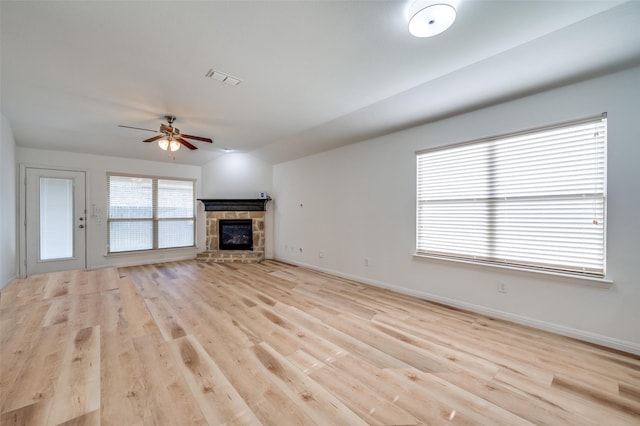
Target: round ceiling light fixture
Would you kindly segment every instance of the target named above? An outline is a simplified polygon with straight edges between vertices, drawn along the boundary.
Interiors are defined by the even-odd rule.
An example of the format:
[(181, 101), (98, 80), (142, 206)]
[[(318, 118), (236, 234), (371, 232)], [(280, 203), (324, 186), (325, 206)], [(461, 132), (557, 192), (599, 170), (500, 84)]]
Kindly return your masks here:
[(420, 37), (430, 37), (441, 33), (448, 29), (453, 23), (456, 17), (456, 9), (453, 4), (444, 1), (424, 0), (415, 0), (408, 10), (409, 22), (409, 31), (413, 36)]

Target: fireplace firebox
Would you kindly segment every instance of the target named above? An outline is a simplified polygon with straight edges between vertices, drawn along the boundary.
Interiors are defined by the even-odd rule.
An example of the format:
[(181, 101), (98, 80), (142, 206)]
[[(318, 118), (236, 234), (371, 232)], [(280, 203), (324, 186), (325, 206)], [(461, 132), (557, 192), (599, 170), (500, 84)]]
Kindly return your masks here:
[(219, 250), (253, 250), (253, 228), (251, 219), (223, 219), (218, 221), (219, 241)]

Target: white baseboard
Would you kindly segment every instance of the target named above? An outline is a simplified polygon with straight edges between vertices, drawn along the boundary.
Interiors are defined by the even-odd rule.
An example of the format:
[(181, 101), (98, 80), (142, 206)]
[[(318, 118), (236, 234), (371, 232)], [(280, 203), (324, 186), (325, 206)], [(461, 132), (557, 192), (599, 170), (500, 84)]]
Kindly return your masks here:
[(640, 344), (566, 326), (498, 310), (479, 305), (463, 302), (429, 293), (402, 287), (383, 282), (324, 268), (318, 266), (295, 261), (294, 260), (274, 257), (274, 259), (321, 272), (356, 281), (408, 295), (477, 313), (495, 318), (509, 321), (519, 324), (565, 336), (633, 354), (640, 355)]

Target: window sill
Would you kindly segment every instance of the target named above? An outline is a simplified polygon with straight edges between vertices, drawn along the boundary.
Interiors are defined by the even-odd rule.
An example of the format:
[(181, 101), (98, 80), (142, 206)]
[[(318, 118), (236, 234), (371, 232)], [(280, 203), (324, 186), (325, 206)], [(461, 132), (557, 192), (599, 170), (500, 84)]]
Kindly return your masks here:
[(454, 263), (487, 269), (498, 269), (533, 275), (554, 277), (554, 280), (570, 283), (593, 286), (601, 288), (610, 288), (614, 283), (613, 279), (595, 277), (583, 276), (569, 274), (565, 274), (557, 272), (541, 270), (505, 265), (501, 265), (482, 262), (476, 262), (469, 260), (454, 259), (415, 253), (413, 255), (414, 259), (422, 261), (431, 261), (447, 263)]

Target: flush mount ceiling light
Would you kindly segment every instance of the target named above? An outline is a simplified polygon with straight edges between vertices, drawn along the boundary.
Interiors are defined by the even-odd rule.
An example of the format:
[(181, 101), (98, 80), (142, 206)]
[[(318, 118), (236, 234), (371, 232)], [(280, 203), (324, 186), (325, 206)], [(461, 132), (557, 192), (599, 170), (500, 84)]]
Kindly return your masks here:
[(456, 9), (453, 2), (433, 0), (415, 0), (410, 7), (408, 12), (409, 22), (409, 31), (413, 36), (420, 37), (430, 37), (441, 33), (450, 27), (456, 19)]

